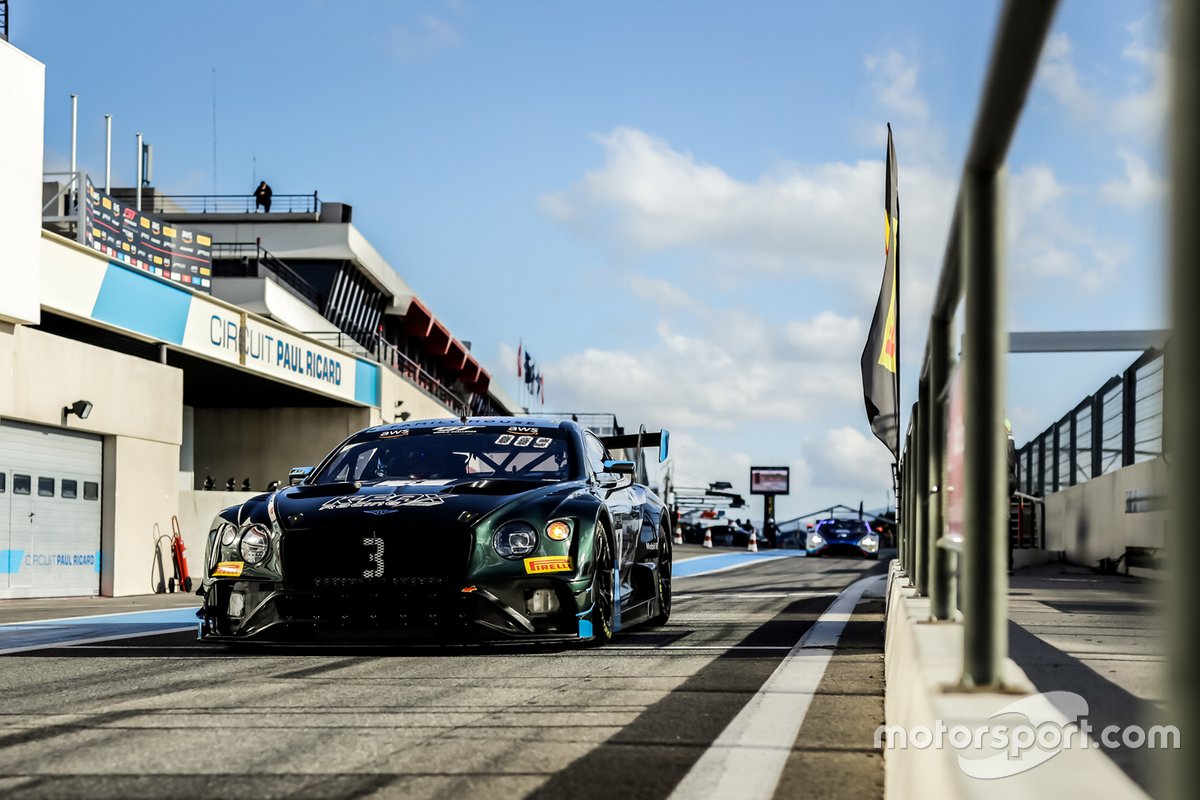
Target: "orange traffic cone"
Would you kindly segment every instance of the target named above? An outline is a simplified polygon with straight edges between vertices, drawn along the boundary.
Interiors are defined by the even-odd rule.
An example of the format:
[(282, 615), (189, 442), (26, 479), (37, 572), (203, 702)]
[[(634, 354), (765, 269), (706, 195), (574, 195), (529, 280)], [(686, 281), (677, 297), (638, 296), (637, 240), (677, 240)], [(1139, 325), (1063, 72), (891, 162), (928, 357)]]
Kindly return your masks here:
[(703, 547), (708, 548), (713, 548), (711, 529), (706, 529), (703, 543)]
[(758, 549), (756, 537), (756, 532), (751, 528), (748, 545), (748, 551), (757, 553)]
[(684, 543), (681, 526), (677, 525), (675, 529), (673, 540), (674, 544), (682, 544)]

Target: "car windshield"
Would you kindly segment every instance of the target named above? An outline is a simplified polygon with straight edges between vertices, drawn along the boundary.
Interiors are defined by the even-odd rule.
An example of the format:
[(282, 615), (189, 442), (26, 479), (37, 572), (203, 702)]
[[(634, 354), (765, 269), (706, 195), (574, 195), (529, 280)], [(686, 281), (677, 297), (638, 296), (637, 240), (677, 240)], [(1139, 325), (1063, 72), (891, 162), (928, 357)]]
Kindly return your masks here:
[(505, 479), (564, 480), (570, 475), (567, 439), (558, 429), (486, 428), (467, 426), (448, 426), (443, 428), (386, 430), (343, 446), (315, 478), (314, 483), (323, 484), (353, 481), (369, 483), (391, 480), (433, 480), (447, 482), (462, 480), (501, 478)]
[(837, 534), (869, 533), (869, 528), (864, 520), (827, 520), (821, 522), (819, 526), (819, 530)]

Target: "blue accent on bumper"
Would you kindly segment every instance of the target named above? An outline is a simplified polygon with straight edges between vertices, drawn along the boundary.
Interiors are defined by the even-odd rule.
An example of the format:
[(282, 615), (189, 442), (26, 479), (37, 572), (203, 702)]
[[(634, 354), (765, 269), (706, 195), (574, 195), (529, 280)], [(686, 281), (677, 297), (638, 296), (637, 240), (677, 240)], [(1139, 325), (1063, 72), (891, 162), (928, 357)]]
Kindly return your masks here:
[(192, 295), (188, 292), (138, 271), (110, 261), (91, 315), (93, 319), (175, 344), (182, 344)]
[(590, 620), (580, 619), (578, 622), (579, 638), (591, 638), (593, 635), (593, 627)]

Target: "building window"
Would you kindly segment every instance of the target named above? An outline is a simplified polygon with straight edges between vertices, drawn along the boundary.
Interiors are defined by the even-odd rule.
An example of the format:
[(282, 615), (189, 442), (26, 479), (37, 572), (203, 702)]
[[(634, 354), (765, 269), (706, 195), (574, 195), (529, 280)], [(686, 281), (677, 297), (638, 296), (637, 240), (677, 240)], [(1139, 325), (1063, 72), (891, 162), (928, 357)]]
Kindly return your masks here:
[(83, 500), (98, 500), (98, 482), (85, 481), (83, 485)]
[(0, 472), (0, 493), (6, 493), (7, 474), (8, 473)]
[(29, 495), (31, 492), (31, 475), (14, 474), (13, 489), (13, 494), (18, 495)]
[(77, 499), (77, 494), (78, 482), (75, 480), (67, 479), (63, 479), (61, 485), (61, 492), (60, 496), (65, 499)]
[(39, 477), (38, 482), (38, 496), (43, 497), (54, 497), (55, 493), (55, 478)]

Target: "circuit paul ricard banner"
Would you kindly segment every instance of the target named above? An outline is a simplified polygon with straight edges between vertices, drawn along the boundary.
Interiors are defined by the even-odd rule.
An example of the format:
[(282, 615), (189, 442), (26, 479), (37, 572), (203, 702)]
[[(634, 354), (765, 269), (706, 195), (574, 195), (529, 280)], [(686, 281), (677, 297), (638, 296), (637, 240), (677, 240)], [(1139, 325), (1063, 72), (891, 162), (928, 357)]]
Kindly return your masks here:
[(97, 251), (163, 279), (211, 294), (212, 259), (211, 254), (212, 235), (164, 222), (95, 189), (90, 180), (86, 183), (87, 195), (86, 209), (87, 219), (86, 244)]

